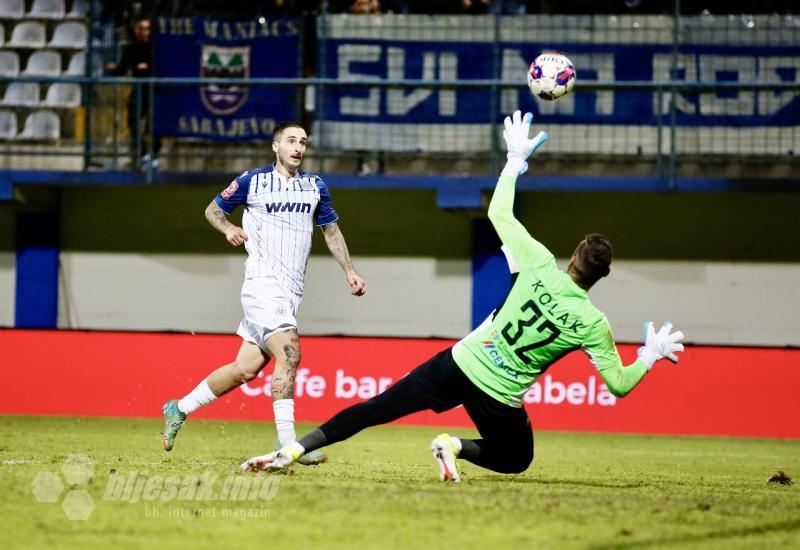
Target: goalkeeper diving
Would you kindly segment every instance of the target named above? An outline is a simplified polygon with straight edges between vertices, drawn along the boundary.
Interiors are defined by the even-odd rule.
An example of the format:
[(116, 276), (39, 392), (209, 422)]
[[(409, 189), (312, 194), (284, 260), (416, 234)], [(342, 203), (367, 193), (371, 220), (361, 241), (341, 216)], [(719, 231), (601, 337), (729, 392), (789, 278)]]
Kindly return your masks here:
[(440, 413), (462, 404), (482, 437), (470, 439), (441, 434), (431, 442), (431, 451), (439, 466), (441, 480), (460, 482), (456, 459), (462, 459), (499, 473), (522, 473), (533, 461), (534, 445), (531, 424), (523, 405), (523, 395), (544, 371), (569, 352), (580, 349), (586, 353), (612, 394), (621, 398), (637, 387), (656, 362), (665, 358), (677, 363), (683, 334), (667, 322), (657, 332), (651, 322), (645, 322), (645, 344), (639, 349), (637, 361), (623, 367), (607, 318), (589, 301), (588, 290), (600, 279), (609, 274), (612, 257), (611, 243), (601, 234), (589, 234), (576, 246), (565, 272), (558, 269), (553, 254), (532, 236), (513, 215), (516, 179), (528, 169), (527, 158), (548, 140), (545, 131), (529, 139), (532, 114), (518, 111), (503, 121), (508, 160), (496, 185), (487, 214), (501, 240), (512, 275), (512, 286), (503, 303), (466, 337), (414, 369), (382, 394), (343, 410), (307, 435), (275, 452), (251, 458), (242, 464), (243, 471), (280, 470), (297, 461), (302, 455), (349, 438), (368, 427), (387, 423), (425, 409)]

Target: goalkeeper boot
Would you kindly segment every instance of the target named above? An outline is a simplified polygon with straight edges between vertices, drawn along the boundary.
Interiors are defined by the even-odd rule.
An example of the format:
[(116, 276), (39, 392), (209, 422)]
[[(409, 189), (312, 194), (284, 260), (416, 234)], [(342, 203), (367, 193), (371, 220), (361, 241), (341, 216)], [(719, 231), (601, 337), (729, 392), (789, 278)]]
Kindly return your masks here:
[(178, 408), (178, 400), (170, 400), (165, 403), (162, 408), (164, 420), (164, 428), (162, 440), (165, 451), (170, 451), (174, 445), (175, 438), (178, 432), (185, 422), (186, 418), (186, 414), (182, 413)]
[[(325, 463), (328, 459), (324, 453), (318, 450), (314, 450), (302, 455), (297, 461), (297, 463), (306, 466), (313, 466)], [(275, 451), (279, 451), (281, 447), (280, 441), (276, 441), (274, 449)]]
[(244, 472), (273, 471), (278, 471), (288, 467), (299, 459), (303, 454), (304, 449), (299, 444), (295, 442), (279, 450), (263, 455), (252, 457), (241, 464), (240, 469)]
[(460, 483), (460, 476), (456, 464), (457, 450), (450, 436), (445, 433), (441, 433), (431, 443), (431, 451), (440, 468), (440, 481), (452, 481), (456, 483)]

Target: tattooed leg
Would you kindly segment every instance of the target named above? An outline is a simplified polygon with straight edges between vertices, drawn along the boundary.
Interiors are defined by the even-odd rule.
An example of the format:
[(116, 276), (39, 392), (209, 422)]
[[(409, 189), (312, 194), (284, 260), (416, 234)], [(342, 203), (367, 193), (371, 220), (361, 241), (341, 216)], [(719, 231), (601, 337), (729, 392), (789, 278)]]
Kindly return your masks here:
[(284, 446), (294, 441), (296, 437), (294, 427), (294, 396), (296, 372), (301, 359), (299, 340), (296, 330), (290, 330), (274, 334), (267, 342), (267, 347), (276, 360), (271, 386), (271, 391), (277, 431), (280, 444)]

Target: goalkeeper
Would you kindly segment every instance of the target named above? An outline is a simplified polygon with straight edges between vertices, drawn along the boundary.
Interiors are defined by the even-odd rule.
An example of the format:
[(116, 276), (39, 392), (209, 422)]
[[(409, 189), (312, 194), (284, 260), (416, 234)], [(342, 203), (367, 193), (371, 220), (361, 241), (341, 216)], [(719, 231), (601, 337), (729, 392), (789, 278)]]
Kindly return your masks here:
[(611, 243), (600, 234), (590, 234), (579, 242), (570, 259), (566, 272), (560, 271), (551, 252), (531, 236), (513, 214), (516, 178), (527, 170), (527, 158), (548, 139), (544, 132), (529, 140), (532, 115), (516, 112), (504, 121), (508, 161), (499, 178), (487, 213), (503, 244), (512, 274), (512, 286), (504, 302), (476, 329), (453, 346), (425, 362), (380, 395), (346, 409), (304, 437), (278, 451), (251, 458), (241, 465), (244, 471), (279, 470), (298, 460), (303, 454), (346, 439), (371, 426), (387, 423), (426, 408), (440, 413), (462, 404), (479, 432), (481, 439), (464, 439), (441, 433), (430, 446), (439, 467), (441, 480), (461, 481), (455, 459), (460, 458), (498, 473), (519, 473), (525, 471), (533, 460), (533, 436), (530, 421), (522, 404), (522, 396), (544, 371), (565, 354), (580, 348), (589, 356), (611, 393), (622, 398), (638, 385), (656, 361), (665, 358), (677, 363), (676, 352), (683, 351), (681, 331), (670, 333), (672, 325), (666, 322), (657, 333), (650, 322), (645, 323), (645, 341), (634, 364), (622, 366), (606, 316), (591, 304), (586, 292), (600, 279), (608, 275), (612, 257)]

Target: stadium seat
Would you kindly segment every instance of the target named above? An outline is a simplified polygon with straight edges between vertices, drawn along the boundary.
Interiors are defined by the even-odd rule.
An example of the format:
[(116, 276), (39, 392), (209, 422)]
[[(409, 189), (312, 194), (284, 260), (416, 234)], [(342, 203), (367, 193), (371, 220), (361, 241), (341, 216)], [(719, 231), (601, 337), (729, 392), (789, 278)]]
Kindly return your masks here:
[(52, 111), (34, 111), (27, 118), (23, 131), (18, 135), (18, 139), (43, 140), (56, 140), (60, 138), (60, 120), (57, 114)]
[(33, 21), (24, 21), (17, 24), (12, 31), (10, 40), (5, 47), (22, 48), (32, 48), (36, 49), (44, 47), (46, 40), (45, 27), (42, 23)]
[(0, 23), (0, 47), (2, 47), (5, 43), (5, 29), (4, 25)]
[(55, 29), (52, 40), (48, 45), (51, 47), (58, 48), (82, 49), (86, 47), (87, 43), (87, 31), (85, 23), (75, 22), (65, 22), (59, 24)]
[(22, 75), (39, 76), (60, 76), (61, 72), (61, 57), (58, 52), (51, 50), (41, 50), (33, 53), (29, 58), (25, 69)]
[(0, 0), (0, 18), (5, 19), (22, 19), (25, 14), (25, 0)]
[(0, 140), (11, 140), (16, 138), (17, 132), (17, 117), (15, 112), (3, 110), (4, 111), (0, 111)]
[(86, 55), (85, 51), (80, 51), (73, 54), (69, 62), (68, 67), (64, 75), (69, 76), (85, 76)]
[(39, 105), (40, 89), (38, 83), (28, 82), (11, 82), (6, 89), (4, 96), (0, 104), (7, 106), (21, 106), (30, 107)]
[(34, 0), (30, 10), (26, 17), (28, 18), (51, 19), (63, 19), (65, 15), (65, 9), (64, 0)]
[(84, 18), (87, 14), (89, 10), (88, 0), (73, 0), (70, 12), (65, 16), (68, 18)]
[(52, 107), (66, 107), (71, 108), (80, 106), (81, 102), (81, 90), (79, 84), (67, 83), (53, 83), (47, 91), (45, 99), (42, 105)]
[(2, 50), (0, 53), (0, 76), (9, 77), (14, 77), (19, 75), (20, 65), (19, 55), (14, 51)]

